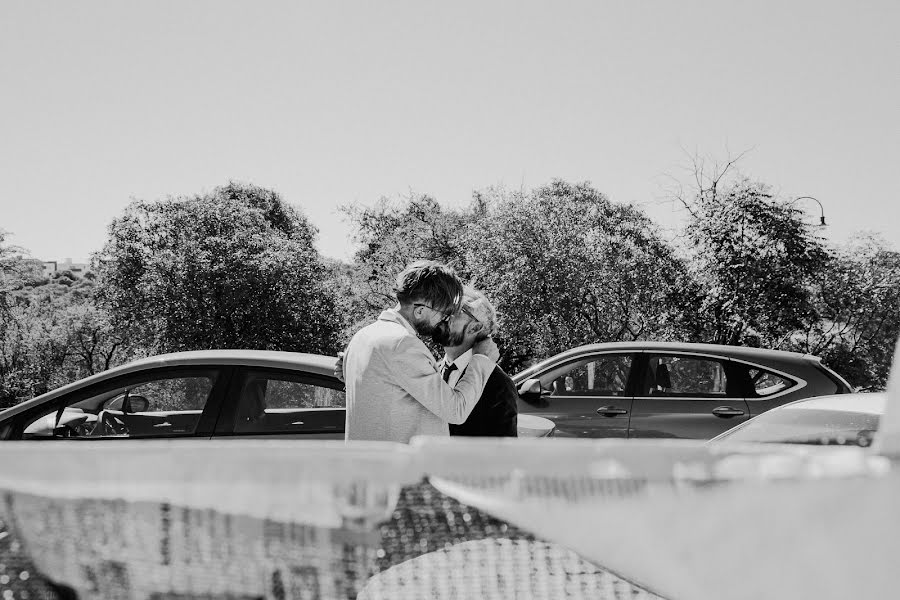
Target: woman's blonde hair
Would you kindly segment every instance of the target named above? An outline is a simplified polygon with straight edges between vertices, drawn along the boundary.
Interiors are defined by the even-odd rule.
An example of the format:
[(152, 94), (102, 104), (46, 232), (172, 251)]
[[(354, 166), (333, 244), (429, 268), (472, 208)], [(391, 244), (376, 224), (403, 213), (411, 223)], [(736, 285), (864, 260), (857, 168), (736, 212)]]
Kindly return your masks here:
[(484, 338), (498, 334), (499, 328), (498, 316), (494, 307), (482, 292), (468, 285), (463, 288), (463, 297), (462, 306), (479, 322), (485, 326), (485, 333)]

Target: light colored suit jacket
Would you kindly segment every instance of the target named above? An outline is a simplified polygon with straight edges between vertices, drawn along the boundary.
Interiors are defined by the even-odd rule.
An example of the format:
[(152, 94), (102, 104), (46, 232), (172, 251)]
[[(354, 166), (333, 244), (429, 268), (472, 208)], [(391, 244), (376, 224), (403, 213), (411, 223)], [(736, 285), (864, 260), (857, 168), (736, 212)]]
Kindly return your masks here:
[(414, 329), (395, 308), (383, 311), (377, 321), (365, 327), (355, 334), (345, 351), (344, 366), (347, 405), (345, 439), (408, 442), (415, 435), (449, 435), (448, 423), (458, 424), (464, 422), (476, 404), (496, 364), (483, 354), (473, 356), (464, 376), (452, 387), (443, 381), (431, 352), (417, 336)]

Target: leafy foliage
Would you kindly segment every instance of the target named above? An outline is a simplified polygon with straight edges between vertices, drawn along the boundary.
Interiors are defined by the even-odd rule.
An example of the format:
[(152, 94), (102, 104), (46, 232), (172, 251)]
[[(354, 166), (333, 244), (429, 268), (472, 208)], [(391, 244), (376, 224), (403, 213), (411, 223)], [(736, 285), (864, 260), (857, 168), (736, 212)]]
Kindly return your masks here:
[(687, 233), (693, 249), (691, 260), (693, 274), (704, 291), (699, 310), (699, 322), (703, 323), (702, 336), (714, 343), (737, 345), (745, 344), (782, 347), (794, 331), (805, 327), (817, 318), (809, 286), (813, 277), (823, 269), (827, 261), (827, 253), (820, 239), (814, 236), (796, 208), (773, 198), (766, 186), (742, 178), (721, 192), (715, 186), (702, 190), (692, 204)]
[(129, 350), (111, 328), (107, 314), (94, 301), (95, 286), (93, 273), (77, 279), (67, 272), (58, 273), (50, 277), (43, 277), (39, 261), (18, 257), (17, 270), (21, 275), (11, 297), (9, 316), (0, 332), (0, 407), (5, 407), (69, 382), (106, 369), (129, 357)]
[[(383, 197), (371, 207), (351, 206), (342, 209), (356, 227), (354, 239), (358, 246), (353, 265), (343, 265), (335, 275), (339, 281), (338, 287), (347, 291), (342, 302), (345, 319), (343, 338), (348, 339), (360, 328), (370, 322), (384, 309), (396, 303), (393, 293), (394, 280), (407, 264), (418, 259), (437, 260), (454, 266), (463, 278), (467, 277), (460, 234), (473, 215), (464, 211), (446, 210), (428, 195), (413, 195), (397, 202)], [(436, 357), (442, 350), (426, 339)]]
[(467, 270), (493, 300), (503, 315), (508, 364), (543, 357), (583, 343), (644, 339), (677, 335), (679, 305), (673, 301), (687, 283), (687, 270), (657, 233), (655, 226), (642, 212), (632, 206), (614, 203), (586, 183), (576, 185), (555, 181), (528, 194), (495, 190), (478, 196), (472, 210), (477, 214), (463, 233)]
[(231, 184), (205, 195), (154, 202), (134, 202), (109, 227), (109, 239), (101, 254), (100, 294), (114, 321), (114, 326), (152, 352), (223, 348), (252, 348), (328, 353), (335, 351), (337, 326), (333, 291), (323, 286), (325, 270), (313, 245), (317, 232), (304, 216), (271, 191), (254, 186)]
[(473, 203), (465, 210), (445, 210), (431, 198), (421, 195), (396, 204), (383, 199), (375, 207), (348, 211), (358, 228), (357, 287), (363, 293), (357, 315), (370, 314), (390, 303), (393, 278), (409, 261), (427, 257), (454, 265), (462, 277), (488, 293), (504, 320), (501, 343), (503, 367), (513, 370), (524, 361), (545, 356), (583, 342), (634, 339), (670, 331), (677, 320), (668, 300), (685, 282), (686, 270), (656, 233), (649, 219), (633, 207), (615, 204), (587, 184), (574, 185), (559, 181), (526, 195), (493, 188), (476, 194)]
[(34, 277), (38, 270), (37, 262), (23, 258), (23, 249), (6, 244), (6, 233), (0, 229), (0, 334), (11, 318), (11, 310), (14, 303), (14, 292), (22, 287), (27, 279)]
[(473, 217), (467, 213), (443, 209), (434, 199), (426, 195), (414, 195), (398, 203), (382, 197), (373, 207), (352, 206), (343, 209), (357, 228), (354, 240), (358, 245), (355, 260), (356, 281), (361, 293), (362, 309), (369, 312), (379, 310), (395, 302), (392, 291), (396, 275), (410, 262), (420, 259), (438, 260), (464, 270), (461, 231)]
[(742, 177), (723, 178), (734, 162), (707, 178), (699, 169), (694, 192), (679, 198), (690, 214), (680, 247), (663, 239), (654, 224), (636, 207), (612, 202), (589, 184), (554, 181), (529, 192), (492, 188), (476, 192), (470, 206), (451, 210), (425, 194), (344, 209), (356, 228), (357, 253), (352, 264), (321, 258), (313, 247), (317, 232), (307, 219), (272, 191), (249, 185), (230, 184), (205, 195), (132, 204), (110, 225), (108, 241), (88, 274), (81, 278), (66, 272), (44, 277), (40, 263), (0, 238), (0, 408), (142, 355), (168, 351), (211, 348), (254, 348), (333, 353), (352, 333), (394, 302), (392, 288), (396, 274), (412, 260), (427, 258), (453, 264), (463, 279), (482, 289), (499, 309), (501, 364), (507, 371), (582, 343), (642, 339), (748, 344), (816, 353), (852, 383), (866, 389), (884, 388), (900, 326), (900, 254), (879, 238), (864, 234), (837, 248), (826, 247), (791, 204), (775, 197), (768, 186)]
[(886, 386), (894, 345), (900, 334), (900, 253), (889, 248), (885, 241), (874, 235), (860, 234), (831, 253), (826, 267), (816, 276), (813, 288), (816, 309), (820, 317), (794, 337), (795, 349), (821, 356), (854, 385), (866, 389), (882, 389)]

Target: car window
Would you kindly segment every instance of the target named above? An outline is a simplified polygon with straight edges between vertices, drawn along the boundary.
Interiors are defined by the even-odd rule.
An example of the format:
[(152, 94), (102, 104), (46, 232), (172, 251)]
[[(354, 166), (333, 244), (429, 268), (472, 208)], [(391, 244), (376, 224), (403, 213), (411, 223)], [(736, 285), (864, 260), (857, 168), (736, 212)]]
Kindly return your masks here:
[(234, 429), (235, 433), (252, 434), (306, 432), (324, 430), (335, 430), (335, 425), (342, 429), (344, 421), (343, 413), (338, 414), (332, 409), (343, 409), (346, 405), (344, 390), (338, 382), (313, 379), (301, 375), (261, 372), (250, 372), (241, 386)]
[(721, 437), (718, 441), (725, 441), (739, 443), (793, 443), (823, 445), (848, 445), (869, 446), (879, 425), (879, 415), (870, 413), (841, 410), (778, 408), (764, 413)]
[(790, 388), (797, 384), (794, 381), (759, 368), (749, 368), (749, 374), (755, 393), (757, 397), (765, 397), (770, 396)]
[(552, 369), (540, 377), (542, 388), (551, 391), (553, 396), (625, 396), (632, 359), (630, 355), (602, 355), (587, 358)]
[(56, 406), (25, 424), (23, 439), (32, 439), (60, 437), (120, 438), (125, 437), (161, 437), (190, 435), (195, 433), (202, 413), (208, 401), (216, 379), (214, 372), (185, 375), (162, 374), (157, 378), (113, 387), (63, 407)]
[(727, 376), (723, 361), (712, 358), (672, 355), (650, 355), (641, 390), (641, 395), (668, 397), (725, 397), (727, 392)]

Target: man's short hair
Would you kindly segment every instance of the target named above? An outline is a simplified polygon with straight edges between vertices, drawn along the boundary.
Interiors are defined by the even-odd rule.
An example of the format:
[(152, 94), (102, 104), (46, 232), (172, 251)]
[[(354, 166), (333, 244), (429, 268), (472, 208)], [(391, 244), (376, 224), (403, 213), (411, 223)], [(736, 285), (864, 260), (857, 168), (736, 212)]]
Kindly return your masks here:
[(453, 268), (439, 262), (423, 260), (414, 262), (406, 267), (396, 278), (395, 295), (398, 301), (404, 304), (409, 304), (421, 301), (428, 304), (435, 310), (448, 313), (455, 312), (459, 309), (462, 298), (463, 287)]
[(485, 326), (485, 337), (494, 336), (498, 333), (499, 329), (498, 317), (495, 308), (482, 292), (470, 286), (464, 286), (462, 306), (475, 318)]

